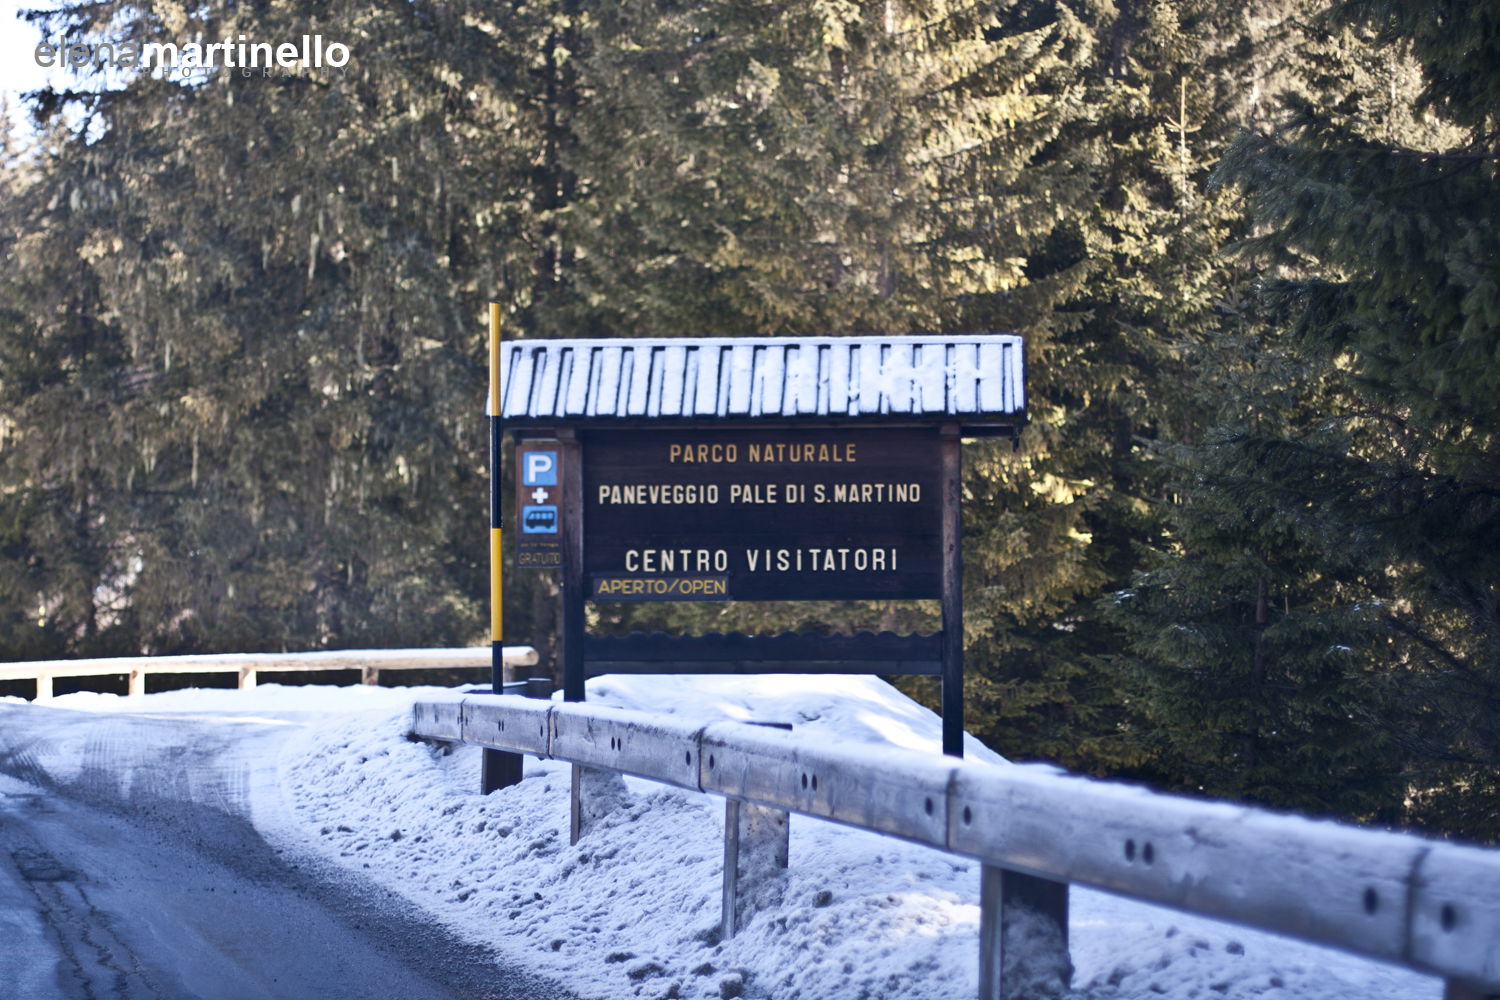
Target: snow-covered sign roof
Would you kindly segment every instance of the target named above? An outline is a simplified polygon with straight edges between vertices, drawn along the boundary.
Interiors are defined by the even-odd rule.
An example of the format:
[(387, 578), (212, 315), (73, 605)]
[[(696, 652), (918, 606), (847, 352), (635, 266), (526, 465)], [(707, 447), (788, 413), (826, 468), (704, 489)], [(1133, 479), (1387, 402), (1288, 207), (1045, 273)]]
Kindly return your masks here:
[(623, 422), (900, 422), (953, 420), (967, 427), (1016, 427), (1025, 420), (1023, 344), (1019, 335), (988, 335), (815, 338), (580, 339), (508, 342), (502, 353), (503, 420), (509, 426), (608, 424)]

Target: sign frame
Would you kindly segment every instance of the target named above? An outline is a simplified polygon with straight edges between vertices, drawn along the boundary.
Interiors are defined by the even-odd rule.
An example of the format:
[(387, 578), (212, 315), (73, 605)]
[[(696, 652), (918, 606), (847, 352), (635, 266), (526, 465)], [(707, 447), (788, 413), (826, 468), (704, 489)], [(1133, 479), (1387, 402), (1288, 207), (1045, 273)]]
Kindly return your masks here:
[[(583, 700), (585, 676), (609, 670), (662, 673), (757, 672), (934, 673), (942, 678), (943, 750), (962, 756), (963, 691), (962, 624), (961, 438), (1017, 438), (1027, 421), (1025, 339), (1013, 332), (897, 335), (713, 337), (562, 337), (513, 342), (504, 348), (504, 392), (490, 403), (517, 440), (556, 439), (563, 485), (561, 590), (562, 624), (558, 648), (567, 700)], [(834, 435), (855, 428), (936, 428), (938, 436), (940, 515), (936, 540), (942, 630), (930, 636), (860, 635), (588, 636), (584, 616), (590, 581), (584, 570), (583, 460), (592, 432), (670, 429), (691, 432), (714, 430), (821, 430)]]
[[(586, 629), (585, 604), (595, 598), (585, 568), (584, 449), (601, 446), (595, 434), (575, 427), (511, 428), (518, 449), (543, 443), (557, 449), (562, 503), (560, 587), (562, 608), (559, 648), (565, 701), (584, 701), (586, 677), (606, 673), (821, 673), (937, 675), (940, 679), (943, 753), (961, 758), (963, 733), (961, 430), (958, 421), (885, 423), (868, 431), (936, 430), (939, 537), (937, 553), (941, 630), (928, 636), (863, 633), (859, 635), (590, 636)], [(808, 426), (757, 421), (748, 425), (737, 422), (677, 425), (683, 434), (710, 430), (850, 432), (849, 423)], [(648, 424), (635, 430), (661, 430)]]

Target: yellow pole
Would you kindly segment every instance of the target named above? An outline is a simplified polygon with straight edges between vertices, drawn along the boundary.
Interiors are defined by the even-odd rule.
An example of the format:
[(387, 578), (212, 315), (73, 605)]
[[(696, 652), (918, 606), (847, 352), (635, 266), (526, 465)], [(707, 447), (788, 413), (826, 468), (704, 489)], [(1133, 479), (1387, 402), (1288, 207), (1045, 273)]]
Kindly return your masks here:
[(491, 503), (490, 520), (492, 684), (495, 693), (503, 692), (503, 540), (501, 482), (501, 438), (502, 430), (500, 358), (501, 306), (493, 301), (490, 305), (489, 361), (490, 371), (489, 407)]
[[(490, 515), (492, 690), (495, 694), (504, 694), (503, 567), (501, 477), (502, 437), (501, 334), (501, 306), (491, 301), (489, 346), (490, 388), (488, 406), (489, 413), (491, 510)], [(484, 794), (520, 783), (522, 776), (522, 755), (485, 747), (482, 760), (481, 785)]]
[(489, 307), (490, 311), (490, 411), (491, 415), (498, 418), (500, 414), (500, 360), (501, 308), (499, 303), (492, 302)]

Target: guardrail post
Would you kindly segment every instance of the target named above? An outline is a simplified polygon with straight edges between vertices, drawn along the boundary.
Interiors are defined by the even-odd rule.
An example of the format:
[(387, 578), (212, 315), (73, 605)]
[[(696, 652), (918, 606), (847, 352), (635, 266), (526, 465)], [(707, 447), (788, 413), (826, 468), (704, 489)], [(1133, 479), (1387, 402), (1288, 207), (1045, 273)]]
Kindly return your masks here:
[(725, 940), (734, 936), (756, 911), (780, 905), (785, 882), (783, 874), (789, 863), (789, 813), (729, 798), (726, 802), (723, 873), (722, 936)]
[(128, 676), (127, 687), (127, 695), (132, 697), (145, 695), (145, 687), (144, 683), (145, 671), (141, 669), (131, 670)]
[(254, 689), (257, 685), (258, 678), (256, 669), (249, 667), (242, 667), (239, 672), (238, 687), (241, 690), (249, 690)]
[(374, 665), (366, 664), (361, 667), (361, 684), (367, 686), (378, 686), (379, 682), (379, 667)]
[(524, 755), (488, 747), (483, 749), (481, 761), (481, 794), (487, 795), (494, 791), (519, 784), (522, 780)]
[[(481, 794), (486, 795), (501, 788), (511, 787), (520, 783), (523, 778), (523, 754), (485, 747), (482, 751), (481, 780)], [(547, 700), (551, 697), (553, 686), (551, 678), (529, 678), (524, 683), (524, 697)]]
[(1063, 996), (1071, 982), (1072, 968), (1068, 948), (1068, 885), (984, 864), (981, 877), (980, 973), (980, 1000), (1036, 1000)]
[(630, 794), (624, 783), (623, 776), (618, 772), (573, 764), (572, 769), (570, 804), (570, 845), (576, 845), (585, 831), (603, 816), (629, 802)]
[(35, 702), (41, 702), (50, 701), (53, 697), (53, 678), (51, 674), (43, 673), (39, 673), (36, 678), (36, 691)]

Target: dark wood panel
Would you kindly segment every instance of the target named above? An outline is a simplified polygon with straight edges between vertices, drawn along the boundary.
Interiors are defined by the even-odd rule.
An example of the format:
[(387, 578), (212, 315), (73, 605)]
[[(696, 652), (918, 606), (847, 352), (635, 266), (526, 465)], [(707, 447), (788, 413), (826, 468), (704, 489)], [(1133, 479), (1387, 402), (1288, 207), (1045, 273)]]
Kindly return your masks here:
[(602, 573), (589, 575), (589, 599), (604, 601), (644, 600), (683, 601), (708, 600), (772, 601), (789, 600), (896, 600), (939, 599), (941, 595), (941, 571), (935, 567), (928, 573), (905, 572), (897, 576), (889, 575), (860, 578), (842, 574), (787, 574), (775, 576), (725, 575), (713, 578), (726, 580), (723, 589), (697, 596), (679, 586), (680, 596), (658, 595), (596, 594), (601, 580), (631, 578), (631, 574)]
[(813, 431), (789, 429), (750, 431), (704, 430), (587, 433), (583, 447), (584, 571), (593, 577), (648, 574), (724, 576), (732, 600), (792, 600), (937, 597), (941, 582), (941, 459), (936, 429)]
[(684, 660), (662, 661), (590, 661), (585, 664), (586, 677), (594, 677), (609, 674), (635, 674), (639, 675), (684, 674), (698, 675), (819, 674), (897, 676), (925, 675), (932, 676), (940, 674), (942, 665), (940, 660), (918, 661), (797, 661), (765, 660), (743, 661), (702, 661)]
[(914, 635), (863, 632), (854, 635), (789, 633), (769, 635), (735, 633), (683, 636), (664, 633), (633, 633), (626, 635), (587, 636), (584, 641), (585, 660), (668, 662), (681, 659), (722, 662), (768, 660), (834, 661), (845, 660), (881, 661), (937, 660), (941, 657), (942, 634)]
[(792, 428), (746, 429), (694, 428), (617, 431), (589, 430), (582, 435), (584, 446), (605, 445), (609, 454), (591, 461), (605, 468), (636, 462), (656, 466), (698, 467), (733, 466), (737, 468), (845, 467), (852, 468), (905, 462), (912, 446), (936, 442), (939, 429), (935, 428)]
[(939, 519), (919, 505), (895, 505), (841, 506), (810, 504), (708, 504), (607, 506), (589, 502), (586, 506), (585, 540), (594, 544), (612, 535), (645, 536), (718, 536), (739, 537), (746, 533), (782, 538), (781, 544), (791, 544), (796, 538), (818, 534), (838, 533), (853, 536), (882, 531), (898, 533), (908, 537), (939, 538)]
[(811, 573), (922, 572), (937, 568), (941, 562), (935, 539), (903, 537), (886, 532), (866, 536), (826, 535), (794, 547), (787, 546), (785, 536), (778, 539), (761, 531), (736, 537), (713, 537), (697, 547), (667, 536), (610, 538), (592, 547), (584, 566), (590, 573), (763, 574)]

